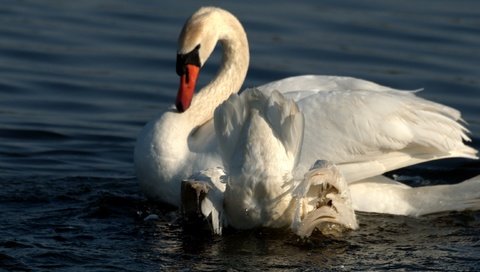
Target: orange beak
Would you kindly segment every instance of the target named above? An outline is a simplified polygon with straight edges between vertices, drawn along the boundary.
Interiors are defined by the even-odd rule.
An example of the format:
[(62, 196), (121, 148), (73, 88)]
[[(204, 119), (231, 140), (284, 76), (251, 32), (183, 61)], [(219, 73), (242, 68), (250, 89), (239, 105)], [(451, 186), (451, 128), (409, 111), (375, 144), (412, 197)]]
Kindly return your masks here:
[(193, 96), (195, 89), (195, 87), (199, 72), (200, 69), (197, 65), (187, 64), (184, 74), (180, 76), (180, 85), (177, 96), (176, 101), (176, 106), (177, 110), (181, 113), (187, 110), (190, 106)]

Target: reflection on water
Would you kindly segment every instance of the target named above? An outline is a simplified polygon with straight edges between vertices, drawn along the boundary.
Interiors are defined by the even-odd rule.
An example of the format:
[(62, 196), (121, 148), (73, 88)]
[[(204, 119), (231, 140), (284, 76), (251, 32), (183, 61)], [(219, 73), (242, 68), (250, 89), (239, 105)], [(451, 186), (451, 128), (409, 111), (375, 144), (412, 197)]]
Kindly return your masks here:
[[(132, 153), (136, 134), (146, 122), (171, 104), (175, 96), (178, 80), (174, 70), (177, 35), (186, 18), (203, 3), (192, 1), (84, 1), (70, 2), (25, 0), (1, 2), (0, 7), (0, 182), (0, 267), (10, 270), (124, 270), (142, 271), (155, 269), (242, 270), (315, 270), (370, 270), (393, 269), (418, 270), (475, 270), (478, 266), (479, 212), (443, 214), (419, 218), (363, 214), (359, 214), (360, 229), (337, 239), (314, 236), (310, 241), (300, 241), (287, 230), (232, 231), (220, 238), (183, 229), (175, 209), (145, 200), (138, 189), (132, 165)], [(251, 66), (244, 87), (253, 86), (288, 76), (302, 74), (348, 75), (363, 78), (401, 89), (426, 89), (418, 95), (461, 109), (472, 133), (473, 147), (480, 148), (479, 44), (480, 4), (475, 1), (435, 1), (435, 5), (422, 1), (393, 2), (368, 1), (305, 1), (294, 3), (287, 1), (207, 2), (222, 6), (236, 13), (245, 26), (250, 40)], [(454, 183), (480, 173), (478, 161), (452, 160), (413, 167), (393, 173), (412, 185)], [(199, 84), (206, 84), (215, 74), (220, 57), (217, 53), (203, 69)], [(143, 221), (148, 214), (159, 214), (159, 220)]]

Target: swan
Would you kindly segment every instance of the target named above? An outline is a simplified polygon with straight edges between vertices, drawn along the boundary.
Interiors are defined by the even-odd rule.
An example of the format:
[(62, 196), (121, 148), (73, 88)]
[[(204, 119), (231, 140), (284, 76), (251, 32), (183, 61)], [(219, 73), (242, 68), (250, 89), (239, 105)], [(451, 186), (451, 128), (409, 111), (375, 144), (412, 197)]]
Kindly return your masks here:
[[(239, 229), (250, 229), (258, 227), (291, 227), (296, 234), (302, 237), (310, 236), (313, 230), (317, 229), (324, 233), (333, 234), (344, 229), (356, 229), (358, 226), (352, 205), (347, 183), (334, 164), (324, 161), (318, 161), (307, 171), (297, 168), (304, 131), (304, 117), (297, 104), (291, 99), (287, 100), (281, 93), (275, 91), (268, 95), (253, 88), (239, 95), (233, 94), (214, 111), (214, 126), (220, 149), (224, 169), (225, 189), (218, 187), (215, 197), (206, 192), (206, 202), (216, 203), (214, 207), (209, 207), (201, 201), (203, 215), (208, 218), (210, 214), (214, 232), (220, 234), (223, 226), (230, 226)], [(220, 214), (224, 215), (222, 219), (216, 219)]]
[(296, 167), (303, 139), (304, 125), (304, 117), (294, 100), (286, 100), (281, 93), (274, 91), (268, 96), (254, 88), (239, 95), (233, 94), (214, 111), (214, 126), (224, 167), (203, 170), (193, 175), (187, 180), (182, 182), (182, 214), (187, 221), (198, 222), (198, 218), (206, 218), (215, 234), (222, 234), (222, 229), (227, 226), (237, 229), (250, 229), (260, 227), (290, 227), (299, 237), (308, 237), (316, 229), (327, 235), (337, 235), (344, 230), (357, 229), (358, 225), (351, 201), (348, 185), (336, 166), (330, 162), (319, 160), (305, 173)]
[[(408, 197), (409, 193), (419, 193), (379, 175), (388, 171), (423, 162), (439, 159), (457, 157), (478, 159), (476, 150), (463, 143), (469, 140), (468, 131), (460, 122), (462, 117), (456, 109), (417, 97), (414, 91), (403, 91), (383, 86), (364, 80), (349, 77), (306, 75), (288, 78), (254, 88), (268, 98), (276, 91), (286, 98), (293, 100), (304, 117), (303, 140), (300, 145), (295, 167), (302, 173), (307, 173), (313, 163), (319, 159), (333, 163), (349, 187), (355, 209), (371, 212), (413, 215), (420, 214), (419, 209), (409, 203), (419, 199)], [(179, 38), (176, 70), (180, 77), (180, 84), (175, 103), (175, 108), (170, 108), (149, 122), (140, 132), (135, 146), (134, 159), (135, 171), (141, 188), (147, 197), (177, 206), (181, 204), (181, 181), (203, 170), (224, 167), (222, 159), (222, 149), (213, 119), (216, 108), (240, 90), (247, 72), (249, 61), (249, 51), (246, 33), (237, 18), (227, 11), (214, 7), (204, 7), (195, 12), (185, 23)], [(435, 201), (424, 201), (430, 205), (429, 213), (447, 210), (480, 208), (479, 194), (471, 189), (480, 187), (480, 178), (466, 184), (434, 191), (427, 187), (423, 190), (445, 194), (462, 192), (463, 205), (445, 206), (437, 209)], [(201, 68), (206, 62), (218, 42), (223, 48), (222, 64), (216, 77), (198, 92), (194, 94), (196, 82)], [(378, 205), (379, 201), (390, 205)], [(398, 200), (389, 202), (393, 197)], [(271, 150), (272, 154), (279, 150)], [(376, 202), (371, 197), (377, 197)]]

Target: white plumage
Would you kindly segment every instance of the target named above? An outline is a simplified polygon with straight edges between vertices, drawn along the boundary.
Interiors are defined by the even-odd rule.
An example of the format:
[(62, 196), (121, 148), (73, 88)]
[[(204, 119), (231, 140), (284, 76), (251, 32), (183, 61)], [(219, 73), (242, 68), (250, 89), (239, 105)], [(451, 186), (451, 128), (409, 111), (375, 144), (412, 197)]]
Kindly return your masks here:
[[(230, 223), (238, 219), (238, 226), (245, 228), (261, 224), (275, 226), (282, 214), (270, 206), (271, 196), (279, 193), (265, 181), (271, 178), (282, 180), (283, 175), (304, 175), (315, 161), (324, 160), (333, 163), (348, 184), (352, 195), (353, 206), (358, 210), (373, 212), (415, 215), (448, 210), (477, 209), (479, 196), (473, 192), (478, 191), (478, 179), (457, 185), (411, 189), (383, 177), (377, 177), (385, 172), (421, 162), (452, 157), (476, 158), (477, 151), (466, 145), (468, 131), (461, 123), (460, 113), (455, 109), (417, 97), (414, 92), (397, 90), (359, 79), (333, 76), (302, 76), (289, 78), (267, 84), (230, 99), (215, 113), (215, 125), (212, 118), (217, 107), (240, 89), (248, 68), (249, 57), (247, 36), (238, 20), (228, 12), (217, 8), (201, 8), (187, 21), (179, 39), (179, 54), (185, 54), (198, 49), (198, 58), (202, 66), (219, 41), (224, 50), (223, 61), (217, 77), (194, 96), (188, 109), (180, 113), (172, 109), (150, 122), (139, 135), (135, 149), (135, 167), (140, 184), (147, 197), (180, 206), (180, 181), (204, 169), (224, 167), (232, 182), (226, 184), (224, 204)], [(265, 193), (265, 200), (237, 184), (235, 180), (245, 175), (250, 187), (260, 186)], [(279, 103), (281, 95), (294, 101), (275, 107), (256, 104), (254, 97), (263, 97), (271, 104)], [(233, 218), (230, 202), (240, 203), (250, 215)], [(304, 115), (304, 123), (291, 112), (296, 107)], [(450, 195), (452, 200), (440, 202), (439, 195)], [(287, 186), (280, 191), (287, 194), (295, 187)], [(425, 203), (438, 209), (426, 208), (419, 203)]]
[(291, 219), (288, 209), (290, 207), (291, 197), (282, 197), (289, 195), (294, 185), (292, 174), (303, 136), (303, 117), (294, 102), (285, 100), (278, 92), (274, 92), (268, 97), (256, 90), (250, 90), (239, 96), (234, 94), (226, 101), (216, 109), (214, 117), (215, 129), (219, 143), (224, 166), (229, 178), (227, 184), (224, 197), (224, 205), (229, 224), (237, 228), (245, 229), (263, 226), (270, 227), (290, 225)]

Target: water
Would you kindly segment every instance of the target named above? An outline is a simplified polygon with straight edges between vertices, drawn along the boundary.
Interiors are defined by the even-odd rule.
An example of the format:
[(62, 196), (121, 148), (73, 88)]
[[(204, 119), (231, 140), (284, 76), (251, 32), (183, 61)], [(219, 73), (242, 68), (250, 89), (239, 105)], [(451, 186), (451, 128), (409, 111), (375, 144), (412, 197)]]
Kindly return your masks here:
[[(449, 213), (417, 218), (368, 214), (359, 214), (360, 229), (336, 240), (316, 236), (304, 243), (285, 230), (257, 230), (245, 232), (231, 232), (222, 237), (199, 235), (183, 227), (175, 210), (167, 206), (147, 201), (139, 191), (132, 165), (132, 153), (136, 134), (146, 122), (173, 102), (178, 82), (175, 72), (176, 38), (185, 19), (202, 4), (221, 5), (236, 14), (246, 26), (251, 46), (251, 67), (244, 86), (253, 86), (291, 75), (322, 74), (355, 76), (402, 89), (426, 88), (418, 95), (460, 109), (472, 132), (473, 146), (480, 149), (480, 35), (480, 3), (476, 1), (341, 1), (221, 1), (78, 1), (24, 1), (4, 0), (0, 5), (0, 254), (0, 269), (26, 271), (126, 270), (135, 271), (172, 269), (199, 270), (384, 270), (477, 270), (480, 264), (480, 212)], [(418, 166), (388, 174), (400, 175), (411, 185), (454, 183), (480, 173), (478, 161), (450, 160)], [(209, 81), (218, 67), (219, 57), (217, 53), (201, 73), (201, 85)], [(148, 214), (159, 214), (159, 220), (143, 221)]]

